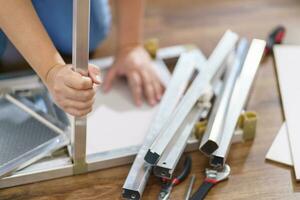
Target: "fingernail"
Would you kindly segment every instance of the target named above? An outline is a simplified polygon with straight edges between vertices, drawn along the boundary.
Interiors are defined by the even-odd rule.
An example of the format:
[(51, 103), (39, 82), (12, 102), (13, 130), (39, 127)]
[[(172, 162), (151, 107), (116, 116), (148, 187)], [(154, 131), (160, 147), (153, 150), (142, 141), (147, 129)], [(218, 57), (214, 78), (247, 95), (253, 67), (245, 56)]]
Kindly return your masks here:
[(162, 95), (161, 97), (161, 95), (157, 95), (157, 99), (158, 101), (161, 100)]
[(152, 100), (151, 98), (150, 103), (152, 106), (156, 104), (156, 102), (153, 98)]
[(102, 77), (99, 75), (96, 76), (97, 81), (101, 84), (103, 83)]
[(136, 101), (136, 105), (140, 107), (141, 106), (141, 102), (142, 101), (138, 100)]

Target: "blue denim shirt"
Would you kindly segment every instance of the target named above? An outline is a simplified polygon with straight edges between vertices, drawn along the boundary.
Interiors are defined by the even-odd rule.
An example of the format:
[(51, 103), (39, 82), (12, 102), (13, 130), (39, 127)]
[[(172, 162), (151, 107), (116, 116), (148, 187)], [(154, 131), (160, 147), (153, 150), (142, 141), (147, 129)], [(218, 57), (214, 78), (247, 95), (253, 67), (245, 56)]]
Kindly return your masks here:
[[(72, 8), (73, 0), (32, 0), (35, 9), (42, 22), (54, 44), (59, 51), (64, 54), (71, 55), (72, 53)], [(90, 52), (95, 50), (97, 46), (101, 43), (107, 35), (110, 28), (111, 19), (111, 15), (108, 0), (91, 0), (90, 32)], [(6, 47), (7, 39), (0, 29), (0, 58), (3, 53)]]

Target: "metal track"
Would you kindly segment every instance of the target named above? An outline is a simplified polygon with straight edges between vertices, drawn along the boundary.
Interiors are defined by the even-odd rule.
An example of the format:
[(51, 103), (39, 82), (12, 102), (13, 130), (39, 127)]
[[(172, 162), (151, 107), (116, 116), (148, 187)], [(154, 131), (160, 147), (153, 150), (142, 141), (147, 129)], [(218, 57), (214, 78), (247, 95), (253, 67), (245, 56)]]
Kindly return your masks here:
[[(89, 36), (90, 14), (90, 0), (73, 0), (73, 42), (72, 63), (75, 70), (79, 71), (87, 72), (88, 68), (89, 54)], [(77, 174), (81, 173), (86, 172), (86, 128), (87, 122), (86, 117), (79, 118), (77, 116), (73, 121), (73, 128), (71, 138), (71, 147), (72, 157), (74, 164), (74, 173)]]
[(205, 92), (205, 90), (210, 84), (217, 72), (224, 63), (227, 57), (231, 52), (234, 48), (235, 43), (237, 42), (238, 38), (237, 34), (230, 31), (227, 31), (222, 38), (210, 57), (205, 64), (205, 66), (208, 70), (203, 73), (200, 73), (195, 79), (182, 99), (174, 112), (174, 114), (170, 117), (149, 149), (145, 157), (145, 161), (152, 165), (156, 163), (162, 154), (166, 147), (173, 137), (177, 130), (180, 126), (197, 101)]
[(144, 162), (144, 157), (147, 151), (162, 127), (165, 122), (171, 115), (177, 104), (179, 100), (183, 94), (196, 67), (196, 65), (203, 65), (206, 59), (201, 55), (196, 56), (195, 52), (191, 51), (192, 52), (183, 53), (180, 57), (176, 65), (175, 70), (165, 93), (161, 101), (159, 108), (157, 112), (143, 144), (139, 152), (136, 157), (134, 162), (127, 177), (123, 187), (123, 198), (136, 200), (141, 198), (143, 192), (150, 174), (152, 166)]
[(241, 71), (242, 66), (245, 60), (247, 52), (249, 45), (247, 39), (243, 39), (239, 42), (238, 46), (233, 64), (234, 65), (230, 66), (225, 75), (224, 82), (222, 88), (222, 92), (217, 98), (209, 118), (207, 128), (201, 142), (200, 149), (204, 154), (208, 156), (216, 150), (219, 146), (220, 141), (222, 137), (222, 134), (225, 116), (227, 111), (231, 95), (237, 78)]
[(246, 101), (253, 81), (265, 48), (265, 41), (256, 39), (254, 39), (251, 43), (249, 50), (240, 74), (235, 84), (230, 101), (227, 114), (226, 114), (223, 131), (223, 135), (218, 149), (213, 153), (210, 162), (210, 164), (215, 167), (223, 167), (225, 163), (227, 155), (229, 151), (237, 121)]
[[(155, 166), (153, 170), (154, 174), (159, 177), (166, 178), (171, 178), (179, 160), (185, 149), (189, 138), (191, 134), (195, 124), (200, 118), (207, 118), (211, 105), (210, 101), (214, 94), (218, 96), (220, 92), (218, 91), (220, 87), (219, 84), (222, 84), (221, 77), (224, 73), (227, 67), (223, 67), (225, 68), (220, 68), (216, 74), (217, 74), (212, 81), (212, 88), (208, 86), (206, 93), (198, 101), (194, 106), (191, 111), (187, 116), (184, 121), (176, 132), (170, 143), (167, 146), (161, 157)], [(206, 73), (203, 65), (199, 73)]]
[(194, 106), (187, 116), (182, 124), (177, 131), (174, 137), (169, 144), (156, 165), (153, 170), (154, 174), (159, 177), (166, 178), (171, 178), (179, 160), (187, 144), (187, 141), (191, 134), (195, 124), (200, 118), (205, 118), (210, 108), (210, 100), (213, 95), (212, 90), (209, 90), (205, 96), (205, 98)]
[[(219, 96), (219, 91), (220, 85), (222, 81), (220, 79), (226, 68), (226, 67), (219, 69), (217, 75), (212, 82), (212, 88), (208, 87), (205, 93), (198, 101), (194, 106), (177, 131), (171, 141), (167, 146), (161, 157), (157, 163), (154, 167), (153, 171), (156, 176), (164, 178), (171, 178), (179, 160), (185, 149), (189, 138), (191, 134), (195, 124), (200, 118), (206, 118), (208, 114), (211, 107), (210, 101), (214, 94)], [(200, 73), (206, 73), (203, 64), (200, 69), (199, 68)]]

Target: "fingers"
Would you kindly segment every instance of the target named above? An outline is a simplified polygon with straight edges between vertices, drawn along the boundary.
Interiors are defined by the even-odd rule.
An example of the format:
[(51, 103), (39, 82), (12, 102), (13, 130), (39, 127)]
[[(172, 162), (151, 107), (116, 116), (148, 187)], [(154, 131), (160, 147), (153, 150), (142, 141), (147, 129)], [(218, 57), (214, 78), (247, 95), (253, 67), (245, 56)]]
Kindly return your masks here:
[(84, 109), (85, 110), (80, 110), (76, 108), (66, 108), (65, 111), (70, 114), (77, 117), (81, 117), (85, 116), (92, 111), (92, 108)]
[(144, 92), (147, 99), (150, 105), (154, 105), (158, 103), (162, 97), (163, 91), (164, 90), (159, 78), (157, 76), (155, 73), (149, 70), (145, 70), (147, 69), (151, 69), (150, 66), (149, 68), (145, 68), (145, 69), (141, 71), (141, 76), (142, 74)]
[(76, 101), (68, 99), (65, 102), (66, 109), (67, 108), (72, 108), (80, 110), (86, 110), (92, 108), (93, 105), (95, 101), (95, 99), (93, 98), (89, 100), (84, 102), (80, 101)]
[(160, 101), (164, 91), (164, 89), (162, 85), (162, 84), (158, 78), (158, 77), (153, 81), (153, 85), (155, 92), (155, 96), (157, 101)]
[[(71, 67), (71, 66), (67, 65), (61, 68), (52, 74), (51, 80), (53, 80), (47, 84), (47, 86), (55, 101), (60, 108), (72, 115), (77, 116), (82, 116), (88, 114), (92, 109), (92, 105), (93, 105), (96, 92), (94, 87), (95, 85), (92, 78), (81, 75), (79, 72), (74, 72)], [(93, 73), (95, 76), (95, 70), (89, 73)]]
[(88, 69), (89, 76), (92, 80), (94, 83), (99, 85), (102, 84), (102, 80), (99, 68), (96, 66), (92, 64), (89, 64)]
[(127, 77), (132, 94), (135, 102), (137, 106), (140, 106), (142, 102), (142, 81), (139, 73), (135, 71), (131, 71), (131, 72), (127, 74)]
[(64, 83), (71, 88), (78, 90), (83, 90), (92, 89), (93, 87), (93, 82), (91, 78), (84, 76), (83, 76), (76, 72), (70, 71), (69, 76), (64, 78)]
[(142, 75), (143, 85), (144, 93), (149, 104), (153, 106), (154, 105), (157, 103), (156, 94), (156, 93), (153, 82), (151, 75), (149, 72), (143, 69), (143, 70), (140, 71), (141, 77)]
[(116, 67), (112, 67), (108, 72), (106, 75), (104, 82), (104, 86), (103, 88), (105, 92), (109, 91), (111, 88), (113, 83), (117, 76), (117, 69)]
[[(73, 88), (66, 87), (62, 90), (65, 92), (59, 96), (63, 99), (67, 99), (78, 102), (88, 102), (93, 99), (95, 98), (96, 90), (94, 89), (84, 90), (80, 91), (72, 89)], [(59, 98), (58, 99), (59, 101)]]

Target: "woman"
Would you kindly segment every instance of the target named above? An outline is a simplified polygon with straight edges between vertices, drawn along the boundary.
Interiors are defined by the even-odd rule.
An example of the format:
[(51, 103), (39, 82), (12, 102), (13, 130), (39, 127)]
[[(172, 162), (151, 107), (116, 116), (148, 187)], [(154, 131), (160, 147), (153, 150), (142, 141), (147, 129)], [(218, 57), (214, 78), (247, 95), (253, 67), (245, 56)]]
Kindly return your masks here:
[[(56, 103), (63, 109), (70, 114), (76, 116), (83, 116), (91, 112), (95, 94), (95, 86), (102, 84), (99, 70), (92, 65), (88, 65), (89, 71), (89, 77), (85, 76), (73, 71), (71, 64), (66, 64), (60, 54), (71, 54), (72, 50), (72, 0), (0, 0), (0, 55), (5, 49), (6, 35), (36, 72), (47, 87)], [(134, 0), (126, 1), (116, 0), (117, 14), (117, 27), (118, 33), (116, 58), (104, 81), (103, 86), (105, 91), (109, 91), (114, 80), (118, 77), (123, 76), (127, 78), (130, 87), (136, 104), (141, 106), (143, 94), (150, 105), (155, 105), (160, 99), (163, 92), (163, 88), (160, 81), (155, 73), (149, 56), (142, 45), (142, 23), (144, 8), (143, 0)], [(94, 51), (98, 45), (106, 36), (108, 32), (111, 20), (109, 6), (107, 0), (91, 0), (90, 51)]]

